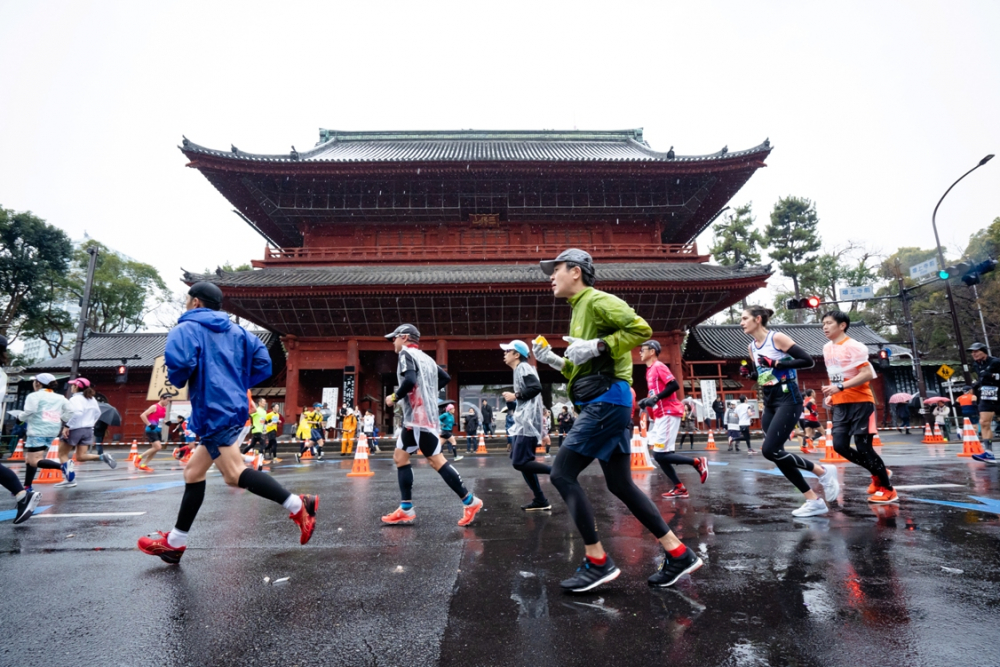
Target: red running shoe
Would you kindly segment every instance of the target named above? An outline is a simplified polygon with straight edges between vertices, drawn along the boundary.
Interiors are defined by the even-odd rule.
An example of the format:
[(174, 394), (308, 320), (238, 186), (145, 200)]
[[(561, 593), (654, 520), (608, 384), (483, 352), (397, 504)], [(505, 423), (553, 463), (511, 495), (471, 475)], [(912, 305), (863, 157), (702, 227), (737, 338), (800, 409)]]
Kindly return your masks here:
[[(868, 495), (872, 495), (876, 493), (881, 487), (878, 478), (873, 475), (871, 477), (872, 481), (868, 488), (866, 492)], [(890, 469), (886, 469), (887, 474), (890, 480), (892, 476), (892, 472)]]
[(145, 472), (149, 473), (154, 471), (154, 469), (148, 465), (142, 464), (140, 460), (136, 460), (135, 465), (137, 471)]
[(168, 534), (158, 531), (159, 537), (147, 536), (143, 536), (138, 541), (138, 548), (144, 553), (151, 555), (158, 556), (164, 561), (171, 564), (177, 564), (185, 551), (186, 547), (174, 548), (169, 546), (167, 540)]
[(707, 457), (699, 457), (694, 459), (695, 461), (695, 469), (699, 472), (701, 483), (704, 484), (708, 478), (709, 472)]
[(458, 522), (458, 526), (467, 526), (473, 522), (477, 514), (483, 508), (483, 501), (476, 496), (470, 505), (464, 506), (464, 510), (463, 517)]
[(396, 525), (412, 525), (415, 519), (415, 513), (412, 509), (408, 511), (404, 510), (400, 507), (393, 512), (387, 515), (381, 517), (381, 521), (385, 524)]
[(300, 544), (305, 545), (310, 539), (315, 527), (315, 517), (319, 502), (319, 496), (307, 495), (300, 495), (302, 502), (302, 509), (296, 514), (290, 514), (289, 517), (300, 527), (301, 531)]
[(683, 485), (680, 485), (667, 492), (662, 494), (662, 498), (667, 499), (689, 498), (689, 494), (687, 490)]

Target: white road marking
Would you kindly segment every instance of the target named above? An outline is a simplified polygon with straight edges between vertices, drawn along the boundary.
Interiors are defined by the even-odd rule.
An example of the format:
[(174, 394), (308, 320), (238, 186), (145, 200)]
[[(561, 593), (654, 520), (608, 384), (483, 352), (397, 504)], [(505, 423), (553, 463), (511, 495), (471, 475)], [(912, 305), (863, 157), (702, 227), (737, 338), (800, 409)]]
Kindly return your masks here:
[(898, 490), (908, 490), (906, 491), (938, 488), (949, 488), (964, 487), (964, 485), (949, 483), (941, 483), (943, 484), (907, 485), (893, 485), (893, 489)]
[(108, 513), (76, 513), (54, 514), (38, 514), (34, 515), (34, 518), (55, 518), (78, 517), (104, 517), (127, 516), (137, 516), (146, 514), (146, 512), (110, 512)]

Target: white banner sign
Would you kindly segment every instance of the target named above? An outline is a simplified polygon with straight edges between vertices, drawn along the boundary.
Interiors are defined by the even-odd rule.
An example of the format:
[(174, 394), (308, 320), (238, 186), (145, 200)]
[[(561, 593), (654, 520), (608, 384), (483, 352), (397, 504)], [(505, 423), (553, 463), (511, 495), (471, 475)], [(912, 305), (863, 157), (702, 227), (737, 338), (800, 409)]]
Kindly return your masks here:
[(870, 299), (874, 297), (874, 291), (873, 286), (868, 285), (864, 286), (852, 286), (839, 288), (839, 296), (841, 301), (854, 301)]
[(927, 275), (935, 273), (938, 269), (938, 265), (936, 257), (915, 265), (910, 268), (910, 277), (914, 279)]
[(712, 380), (701, 380), (700, 383), (702, 406), (704, 410), (702, 417), (699, 421), (704, 421), (705, 416), (706, 417), (714, 420), (715, 416), (712, 406), (717, 397), (717, 392), (716, 381)]

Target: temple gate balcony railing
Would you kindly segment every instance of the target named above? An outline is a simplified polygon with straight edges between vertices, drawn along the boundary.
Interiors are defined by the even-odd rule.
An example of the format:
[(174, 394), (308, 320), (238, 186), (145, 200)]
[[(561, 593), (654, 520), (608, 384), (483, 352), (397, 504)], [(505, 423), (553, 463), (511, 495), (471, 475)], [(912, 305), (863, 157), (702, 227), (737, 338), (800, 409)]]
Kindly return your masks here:
[(264, 259), (251, 261), (254, 268), (279, 267), (301, 267), (311, 265), (346, 265), (358, 263), (417, 264), (433, 260), (454, 263), (533, 261), (553, 258), (568, 247), (578, 247), (590, 253), (595, 260), (692, 262), (701, 263), (709, 260), (709, 256), (699, 254), (696, 244), (648, 244), (543, 244), (441, 245), (318, 247), (266, 248)]

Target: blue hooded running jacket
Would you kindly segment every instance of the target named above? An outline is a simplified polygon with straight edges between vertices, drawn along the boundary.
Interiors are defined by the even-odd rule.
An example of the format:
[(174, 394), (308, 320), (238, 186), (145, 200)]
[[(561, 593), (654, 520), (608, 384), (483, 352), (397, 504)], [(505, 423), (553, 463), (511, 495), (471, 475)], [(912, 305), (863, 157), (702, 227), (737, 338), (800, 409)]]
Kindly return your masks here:
[(165, 356), (169, 380), (176, 388), (188, 384), (192, 411), (188, 427), (198, 435), (204, 437), (244, 424), (249, 419), (247, 389), (270, 377), (272, 370), (270, 356), (259, 338), (229, 320), (226, 313), (203, 308), (186, 311), (179, 319), (178, 325), (168, 333)]

